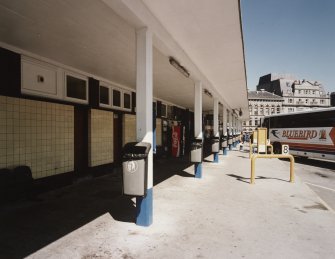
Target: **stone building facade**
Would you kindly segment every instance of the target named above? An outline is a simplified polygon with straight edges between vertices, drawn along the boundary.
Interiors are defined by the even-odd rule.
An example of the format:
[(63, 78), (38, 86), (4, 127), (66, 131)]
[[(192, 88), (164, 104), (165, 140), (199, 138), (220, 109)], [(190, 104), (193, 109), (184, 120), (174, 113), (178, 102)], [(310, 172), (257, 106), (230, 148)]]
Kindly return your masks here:
[(255, 128), (259, 127), (260, 119), (267, 115), (283, 113), (283, 106), (284, 98), (280, 96), (273, 93), (268, 92), (264, 90), (259, 91), (249, 91), (248, 94), (249, 105), (250, 121), (243, 121), (243, 132), (252, 132)]
[(294, 76), (290, 75), (276, 74), (268, 74), (260, 77), (257, 87), (258, 92), (263, 89), (269, 92), (283, 97), (284, 100), (283, 105), (283, 112), (286, 113), (321, 108), (325, 108), (330, 107), (330, 94), (326, 92), (322, 84), (316, 81), (302, 80), (297, 80)]

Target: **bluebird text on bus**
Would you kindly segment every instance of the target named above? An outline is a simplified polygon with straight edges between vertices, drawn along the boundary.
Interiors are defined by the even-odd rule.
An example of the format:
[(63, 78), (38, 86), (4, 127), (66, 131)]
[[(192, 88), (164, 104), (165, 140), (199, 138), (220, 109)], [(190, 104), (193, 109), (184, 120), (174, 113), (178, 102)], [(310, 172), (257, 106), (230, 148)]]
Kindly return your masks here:
[(317, 131), (315, 130), (283, 130), (282, 137), (285, 137), (289, 139), (304, 139), (302, 140), (312, 139), (317, 137)]

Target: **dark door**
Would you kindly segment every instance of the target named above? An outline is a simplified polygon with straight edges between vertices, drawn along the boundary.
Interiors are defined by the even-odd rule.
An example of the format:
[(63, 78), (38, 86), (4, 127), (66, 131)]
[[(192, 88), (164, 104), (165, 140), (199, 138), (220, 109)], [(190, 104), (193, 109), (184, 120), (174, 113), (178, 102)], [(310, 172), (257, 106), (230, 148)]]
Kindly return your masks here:
[(122, 113), (114, 113), (113, 133), (114, 137), (114, 148), (113, 146), (114, 152), (114, 164), (117, 165), (121, 165), (122, 159), (122, 137), (123, 139), (122, 132)]
[(75, 172), (79, 175), (83, 175), (88, 173), (88, 112), (87, 107), (75, 106), (74, 111), (74, 168)]

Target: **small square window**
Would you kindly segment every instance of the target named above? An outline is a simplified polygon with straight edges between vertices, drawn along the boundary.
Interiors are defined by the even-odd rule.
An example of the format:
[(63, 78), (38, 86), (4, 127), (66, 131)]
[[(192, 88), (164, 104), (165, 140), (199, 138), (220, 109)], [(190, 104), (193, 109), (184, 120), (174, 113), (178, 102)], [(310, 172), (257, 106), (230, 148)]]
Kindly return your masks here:
[(100, 86), (100, 103), (103, 104), (108, 105), (110, 104), (109, 99), (109, 88), (104, 86)]
[(123, 98), (124, 96), (124, 101), (123, 99), (124, 104), (123, 107), (127, 109), (131, 109), (131, 97), (129, 93), (124, 93)]
[(163, 117), (167, 117), (167, 105), (163, 104), (161, 106), (161, 116)]
[(87, 101), (87, 81), (83, 79), (78, 78), (68, 75), (66, 75), (66, 96), (72, 98), (83, 100)]
[(113, 106), (120, 107), (121, 107), (121, 92), (119, 90), (113, 89)]

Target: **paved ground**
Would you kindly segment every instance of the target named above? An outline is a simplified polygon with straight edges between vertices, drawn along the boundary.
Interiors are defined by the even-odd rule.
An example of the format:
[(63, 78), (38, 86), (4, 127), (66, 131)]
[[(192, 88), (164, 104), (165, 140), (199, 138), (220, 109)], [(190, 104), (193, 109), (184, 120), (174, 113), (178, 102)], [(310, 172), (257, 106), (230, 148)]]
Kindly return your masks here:
[(305, 183), (316, 193), (317, 193), (320, 198), (322, 198), (333, 211), (335, 211), (335, 161), (331, 161), (311, 159), (298, 159), (297, 157), (296, 162), (297, 173), (301, 180)]
[[(154, 224), (148, 228), (139, 227), (133, 224), (135, 208), (132, 200), (120, 196), (120, 177), (116, 174), (99, 178), (49, 193), (42, 196), (40, 201), (27, 202), (1, 211), (0, 217), (0, 255), (4, 258), (19, 258), (27, 256), (31, 258), (335, 258), (335, 213), (327, 208), (315, 193), (298, 176), (294, 184), (288, 183), (289, 175), (288, 162), (276, 159), (266, 160), (258, 160), (256, 166), (256, 185), (248, 185), (250, 174), (250, 161), (247, 153), (232, 150), (227, 157), (220, 156), (220, 164), (204, 163), (203, 179), (194, 179), (192, 167), (181, 160), (166, 161), (162, 160), (155, 163), (156, 174), (154, 192)], [(300, 166), (296, 166), (297, 175), (301, 175)]]

